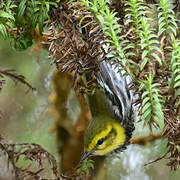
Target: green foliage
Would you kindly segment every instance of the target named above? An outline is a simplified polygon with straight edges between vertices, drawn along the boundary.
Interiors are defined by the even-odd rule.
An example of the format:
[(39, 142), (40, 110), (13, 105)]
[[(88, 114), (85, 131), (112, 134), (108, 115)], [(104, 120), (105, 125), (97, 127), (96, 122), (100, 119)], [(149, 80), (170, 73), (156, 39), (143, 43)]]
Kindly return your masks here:
[[(50, 6), (57, 6), (57, 3), (52, 1), (46, 0), (38, 1), (40, 0), (18, 0), (16, 1), (10, 0), (6, 1), (3, 1), (0, 7), (3, 10), (0, 10), (0, 31), (2, 35), (5, 39), (9, 37), (13, 43), (14, 47), (19, 50), (23, 50), (27, 48), (32, 45), (33, 41), (33, 34), (35, 34), (35, 29), (37, 26), (41, 35), (43, 31), (45, 26), (45, 21), (49, 19), (49, 16)], [(13, 30), (15, 29), (16, 31)]]
[(126, 13), (125, 17), (127, 18), (126, 23), (131, 24), (135, 27), (135, 31), (138, 35), (138, 32), (141, 27), (141, 18), (145, 13), (147, 10), (145, 9), (147, 9), (143, 2), (143, 0), (126, 0), (125, 3), (125, 4), (127, 8), (125, 9)]
[(179, 89), (179, 93), (178, 90), (176, 96), (179, 95), (180, 95), (180, 41), (178, 41), (174, 38), (172, 38), (172, 55), (170, 64), (171, 66), (172, 73), (170, 85), (170, 88)]
[(8, 30), (8, 29), (12, 29), (14, 27), (15, 21), (13, 9), (17, 7), (16, 5), (12, 3), (12, 0), (8, 0), (5, 2), (1, 2), (0, 7), (0, 32), (5, 40), (6, 39), (9, 37)]
[(136, 29), (134, 30), (136, 35), (135, 37), (137, 40), (136, 44), (140, 44), (142, 52), (141, 60), (140, 71), (142, 71), (145, 67), (147, 63), (153, 59), (154, 59), (159, 62), (160, 65), (162, 65), (162, 63), (161, 58), (156, 54), (161, 54), (161, 51), (159, 47), (158, 47), (160, 43), (159, 42), (157, 39), (158, 37), (156, 34), (155, 29), (151, 28), (150, 21), (151, 20), (145, 16), (147, 15), (145, 14), (150, 13), (144, 3), (143, 0), (129, 0), (124, 2), (127, 8), (125, 9), (126, 13), (125, 17), (127, 17), (126, 23), (130, 23)]
[(144, 91), (141, 97), (142, 101), (142, 105), (141, 118), (144, 122), (144, 123), (148, 123), (150, 126), (152, 122), (153, 123), (154, 123), (160, 127), (160, 129), (163, 129), (164, 125), (164, 117), (161, 103), (163, 102), (162, 97), (163, 96), (159, 95), (159, 91), (158, 87), (161, 85), (158, 83), (153, 83), (153, 75), (150, 74), (150, 75), (146, 77), (147, 79), (147, 81), (141, 81), (140, 92), (143, 88)]
[(144, 17), (142, 17), (141, 20), (141, 28), (138, 32), (139, 35), (141, 40), (141, 43), (140, 43), (142, 51), (142, 61), (140, 66), (140, 70), (142, 71), (146, 65), (148, 61), (152, 61), (153, 58), (158, 61), (161, 66), (162, 64), (161, 58), (157, 55), (157, 52), (161, 53), (161, 51), (159, 47), (157, 46), (160, 44), (158, 40), (157, 39), (157, 35), (155, 33), (154, 29), (150, 28), (150, 24), (148, 22), (148, 18)]
[(176, 34), (177, 25), (176, 21), (177, 21), (174, 15), (175, 15), (173, 10), (170, 7), (170, 5), (172, 2), (168, 0), (160, 0), (160, 3), (158, 5), (158, 12), (159, 10), (158, 17), (158, 28), (159, 26), (158, 34), (159, 36), (164, 35), (169, 36), (173, 36), (175, 37), (177, 33)]
[(89, 159), (85, 159), (82, 163), (80, 167), (77, 169), (77, 173), (79, 174), (83, 174), (81, 175), (85, 176), (83, 175), (88, 176), (89, 175), (89, 171), (90, 167), (92, 169), (94, 169), (94, 163), (93, 165), (94, 161)]
[(49, 19), (49, 17), (48, 13), (50, 9), (50, 5), (56, 6), (57, 4), (54, 2), (49, 1), (45, 0), (40, 1), (38, 0), (30, 0), (32, 1), (25, 0), (21, 0), (17, 10), (17, 14), (16, 21), (17, 26), (21, 26), (24, 27), (27, 25), (29, 25), (25, 28), (30, 28), (31, 31), (33, 31), (38, 24), (41, 35), (43, 30), (44, 24), (44, 22)]

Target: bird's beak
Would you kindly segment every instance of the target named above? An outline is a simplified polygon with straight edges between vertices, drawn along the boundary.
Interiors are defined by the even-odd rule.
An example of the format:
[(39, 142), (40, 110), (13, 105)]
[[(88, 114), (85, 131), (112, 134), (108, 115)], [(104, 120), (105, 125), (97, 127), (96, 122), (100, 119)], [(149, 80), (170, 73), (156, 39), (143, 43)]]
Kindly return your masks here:
[(80, 162), (80, 163), (84, 160), (90, 155), (92, 154), (92, 151), (87, 152), (89, 151), (85, 151), (81, 157)]

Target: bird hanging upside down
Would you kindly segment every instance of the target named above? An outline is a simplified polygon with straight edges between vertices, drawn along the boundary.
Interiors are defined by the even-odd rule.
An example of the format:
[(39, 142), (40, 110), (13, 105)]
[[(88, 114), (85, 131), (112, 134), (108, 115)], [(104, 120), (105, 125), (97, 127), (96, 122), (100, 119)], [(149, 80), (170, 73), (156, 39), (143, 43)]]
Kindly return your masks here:
[(92, 119), (86, 131), (85, 136), (85, 149), (84, 153), (81, 158), (81, 162), (86, 158), (91, 155), (105, 155), (112, 152), (117, 151), (121, 151), (126, 148), (132, 135), (134, 128), (134, 118), (133, 101), (132, 92), (128, 89), (128, 85), (130, 82), (130, 78), (127, 76), (123, 76), (114, 65), (110, 65), (110, 63), (104, 61), (99, 64), (100, 68), (98, 75), (98, 82), (102, 89), (103, 90), (97, 90), (93, 95), (89, 96), (89, 103), (92, 115)]

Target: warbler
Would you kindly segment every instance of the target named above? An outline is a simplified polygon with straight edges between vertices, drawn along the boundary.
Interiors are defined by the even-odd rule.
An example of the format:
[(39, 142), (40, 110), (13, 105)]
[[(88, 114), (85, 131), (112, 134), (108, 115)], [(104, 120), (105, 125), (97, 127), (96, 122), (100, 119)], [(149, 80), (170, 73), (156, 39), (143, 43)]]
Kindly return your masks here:
[(85, 133), (84, 146), (84, 153), (81, 158), (80, 163), (89, 156), (92, 155), (105, 155), (112, 152), (117, 151), (121, 151), (125, 149), (128, 144), (133, 132), (134, 128), (134, 113), (132, 92), (128, 88), (128, 77), (123, 76), (121, 72), (119, 72), (115, 65), (112, 65), (108, 62), (104, 61), (99, 64), (99, 72), (97, 76), (98, 82), (102, 89), (103, 90), (98, 90), (91, 96), (89, 96), (89, 103), (92, 115), (92, 119)]

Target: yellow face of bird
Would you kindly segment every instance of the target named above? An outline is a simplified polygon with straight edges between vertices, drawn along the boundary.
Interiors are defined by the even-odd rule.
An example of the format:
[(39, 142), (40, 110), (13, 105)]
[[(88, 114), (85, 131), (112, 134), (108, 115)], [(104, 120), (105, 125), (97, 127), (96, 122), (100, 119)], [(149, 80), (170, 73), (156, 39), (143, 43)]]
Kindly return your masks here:
[[(121, 124), (112, 119), (104, 122), (108, 122), (109, 123), (105, 123), (103, 127), (102, 125), (101, 128), (98, 128), (98, 124), (96, 123), (91, 123), (93, 124), (89, 126), (86, 134), (85, 143), (85, 152), (81, 159), (81, 161), (85, 159), (87, 156), (92, 155), (105, 155), (111, 152), (124, 144), (126, 138), (124, 129), (121, 125)], [(95, 128), (96, 130), (93, 129)]]

